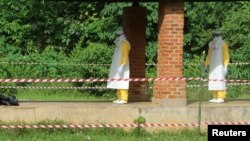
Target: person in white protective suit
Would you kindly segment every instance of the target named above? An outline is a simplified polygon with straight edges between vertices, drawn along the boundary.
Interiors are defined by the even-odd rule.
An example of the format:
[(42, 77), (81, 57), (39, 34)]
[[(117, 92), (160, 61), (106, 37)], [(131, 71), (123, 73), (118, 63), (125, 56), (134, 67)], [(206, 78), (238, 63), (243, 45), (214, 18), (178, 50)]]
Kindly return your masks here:
[[(130, 74), (129, 67), (129, 52), (131, 47), (129, 42), (126, 39), (126, 38), (122, 29), (121, 29), (116, 32), (117, 38), (115, 41), (116, 47), (113, 54), (111, 66), (110, 68), (109, 79), (129, 79)], [(128, 100), (128, 96), (129, 82), (128, 80), (123, 81), (118, 81), (114, 80), (116, 81), (109, 81), (107, 84), (107, 88), (116, 89), (117, 89), (116, 93), (117, 97), (117, 100), (113, 101), (113, 103), (122, 104), (126, 104)]]
[[(212, 41), (209, 42), (209, 47), (207, 56), (205, 62), (205, 67), (206, 69), (208, 65), (210, 65), (209, 70), (209, 77), (208, 88), (213, 94), (213, 99), (209, 100), (209, 102), (218, 103), (223, 103), (226, 95), (226, 81), (225, 77), (227, 73), (227, 67), (229, 63), (229, 57), (228, 46), (229, 46), (227, 42), (226, 42), (222, 39), (221, 32), (217, 30), (217, 31), (214, 32)], [(212, 81), (215, 80), (215, 79), (220, 81)]]

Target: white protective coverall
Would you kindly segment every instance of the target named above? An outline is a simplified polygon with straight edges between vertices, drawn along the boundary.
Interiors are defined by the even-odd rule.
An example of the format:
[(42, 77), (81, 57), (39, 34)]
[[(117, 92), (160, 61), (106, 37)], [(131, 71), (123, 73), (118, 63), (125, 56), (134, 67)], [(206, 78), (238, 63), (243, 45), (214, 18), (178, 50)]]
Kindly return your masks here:
[[(130, 44), (126, 39), (126, 38), (122, 31), (122, 34), (117, 38), (115, 42), (116, 44), (116, 48), (115, 48), (110, 69), (109, 78), (110, 79), (114, 78), (115, 79), (129, 79), (130, 74), (129, 67), (129, 58)], [(117, 94), (118, 100), (114, 101), (114, 103), (119, 103), (120, 99), (124, 101), (124, 103), (120, 103), (121, 104), (127, 103), (128, 97), (129, 82), (128, 80), (126, 81), (109, 81), (107, 84), (107, 88), (116, 89), (117, 89)], [(119, 71), (120, 68), (120, 73)]]
[[(228, 44), (224, 41), (223, 41), (221, 36), (220, 35), (218, 36), (213, 38), (213, 40), (209, 42), (209, 45), (208, 54), (206, 58), (205, 65), (206, 68), (209, 64), (210, 65), (209, 70), (209, 79), (212, 80), (216, 79), (219, 80), (226, 80), (225, 78), (227, 71), (227, 67), (229, 63), (229, 59)], [(213, 99), (211, 100), (208, 101), (218, 103), (224, 102), (224, 99), (226, 95), (226, 81), (209, 81), (208, 84), (208, 89), (211, 91), (213, 91)]]

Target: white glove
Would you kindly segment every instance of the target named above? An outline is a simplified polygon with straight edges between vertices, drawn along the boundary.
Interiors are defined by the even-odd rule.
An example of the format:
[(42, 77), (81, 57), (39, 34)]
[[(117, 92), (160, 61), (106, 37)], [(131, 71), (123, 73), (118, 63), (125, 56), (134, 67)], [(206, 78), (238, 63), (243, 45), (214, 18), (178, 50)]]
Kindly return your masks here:
[(117, 71), (119, 75), (122, 73), (123, 69), (123, 65), (122, 65), (118, 67)]
[(224, 75), (226, 75), (228, 71), (227, 68), (227, 66), (224, 66), (224, 70), (222, 71), (224, 71)]

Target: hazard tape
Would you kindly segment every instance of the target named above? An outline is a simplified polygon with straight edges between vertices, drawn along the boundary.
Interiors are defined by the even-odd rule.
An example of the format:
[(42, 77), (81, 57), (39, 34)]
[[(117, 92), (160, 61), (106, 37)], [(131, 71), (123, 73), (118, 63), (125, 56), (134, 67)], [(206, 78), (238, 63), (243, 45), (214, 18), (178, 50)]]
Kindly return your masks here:
[[(246, 85), (250, 85), (250, 83), (228, 83), (227, 86), (233, 86)], [(188, 89), (189, 88), (203, 87), (201, 86), (206, 87), (209, 85), (205, 84), (207, 85), (187, 85)]]
[(245, 62), (239, 63), (241, 62), (237, 63), (229, 63), (229, 65), (250, 65), (250, 62)]
[(106, 87), (70, 87), (54, 86), (0, 86), (0, 88), (9, 89), (65, 89), (72, 90), (87, 89), (109, 89)]
[(0, 79), (0, 83), (55, 83), (80, 82), (102, 82), (119, 81), (132, 81), (136, 82), (147, 81), (174, 81), (189, 80), (193, 80), (210, 81), (222, 81), (229, 82), (246, 83), (250, 83), (250, 80), (245, 79), (243, 80), (231, 80), (213, 79), (205, 79), (197, 77), (198, 78), (192, 77), (187, 78), (177, 77), (165, 77), (161, 78), (137, 78), (119, 79), (113, 79), (115, 78), (109, 79), (102, 78), (80, 79), (72, 79), (68, 78), (64, 79), (38, 79), (40, 78), (36, 79)]
[[(230, 63), (227, 65), (250, 65), (250, 62), (239, 62), (237, 63)], [(182, 65), (189, 66), (201, 66), (201, 64), (199, 63), (185, 63)], [(203, 65), (203, 64), (202, 63), (202, 65)]]
[[(147, 124), (137, 124), (131, 123), (133, 124), (79, 124), (61, 125), (0, 125), (0, 129), (58, 129), (77, 128), (81, 128), (79, 129), (86, 128), (134, 128), (138, 127), (142, 128), (153, 127), (197, 127), (200, 125), (197, 123), (178, 123), (160, 124), (153, 124), (155, 123)], [(250, 125), (250, 122), (201, 122), (200, 126), (213, 125)]]
[(74, 63), (53, 63), (37, 62), (0, 62), (0, 64), (4, 64), (19, 65), (53, 65), (68, 66), (110, 66), (110, 64), (90, 64)]
[(149, 66), (157, 66), (157, 64), (149, 64), (147, 63), (144, 65)]
[[(58, 89), (74, 90), (89, 89), (95, 90), (96, 89), (102, 89), (104, 90), (109, 88), (105, 87), (100, 87), (102, 86), (98, 87), (99, 86), (93, 87), (78, 87), (62, 86), (0, 86), (0, 88), (5, 89), (38, 89), (43, 90)], [(250, 83), (230, 83), (226, 85), (231, 86), (247, 85), (250, 85)], [(209, 85), (187, 85), (188, 88), (195, 88), (203, 86), (203, 87), (207, 87)], [(148, 87), (151, 89), (154, 87)]]
[[(37, 62), (11, 62), (4, 61), (0, 62), (0, 64), (4, 64), (19, 65), (53, 65), (68, 66), (110, 66), (110, 64), (95, 64), (85, 63), (87, 64), (81, 63), (53, 63)], [(250, 65), (250, 62), (237, 62), (235, 63), (229, 63), (229, 65)], [(202, 64), (196, 63), (185, 63), (183, 64), (187, 66), (190, 65), (199, 66)], [(157, 64), (153, 63), (152, 64), (148, 63), (144, 64), (147, 66), (157, 66)]]

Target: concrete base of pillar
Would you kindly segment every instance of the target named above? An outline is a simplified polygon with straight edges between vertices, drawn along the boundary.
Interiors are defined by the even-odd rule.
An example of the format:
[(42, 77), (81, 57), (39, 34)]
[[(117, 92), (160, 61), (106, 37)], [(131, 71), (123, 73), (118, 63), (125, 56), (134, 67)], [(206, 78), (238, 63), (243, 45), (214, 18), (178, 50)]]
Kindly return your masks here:
[(137, 95), (129, 95), (128, 100), (130, 102), (149, 102), (149, 95), (143, 94), (144, 95), (140, 94), (139, 94)]
[(183, 107), (187, 106), (187, 99), (162, 99), (152, 98), (152, 102), (156, 104), (159, 104), (163, 107)]
[[(197, 123), (198, 119), (199, 106), (199, 102), (194, 102), (189, 104), (184, 107), (163, 107), (158, 104), (154, 104), (150, 102), (140, 102), (124, 104), (121, 105), (110, 102), (20, 102), (20, 106), (0, 106), (0, 121), (7, 123), (11, 122), (20, 123), (33, 123), (48, 121), (63, 121), (67, 123), (75, 124), (90, 123), (106, 123), (108, 124), (133, 123), (134, 119), (139, 118), (137, 117), (141, 116), (145, 117), (147, 123)], [(201, 119), (202, 122), (244, 122), (249, 121), (250, 117), (250, 102), (245, 100), (246, 101), (228, 101), (220, 104), (210, 103), (206, 101), (202, 102)], [(164, 129), (170, 129), (168, 127)]]

